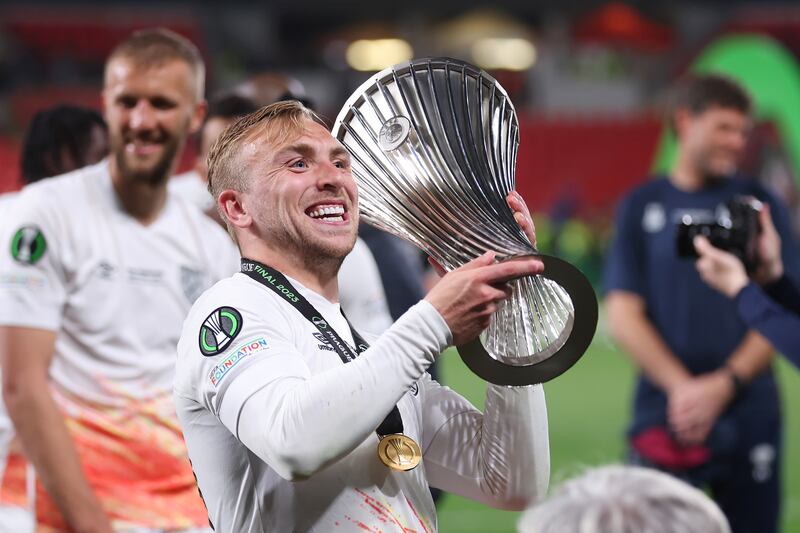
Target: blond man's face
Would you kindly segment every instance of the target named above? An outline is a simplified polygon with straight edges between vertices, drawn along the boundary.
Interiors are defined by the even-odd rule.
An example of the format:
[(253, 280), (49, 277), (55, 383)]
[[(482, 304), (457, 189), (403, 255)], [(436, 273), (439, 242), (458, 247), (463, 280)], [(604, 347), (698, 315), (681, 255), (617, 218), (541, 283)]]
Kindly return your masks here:
[(310, 120), (306, 120), (302, 131), (295, 138), (286, 140), (275, 146), (266, 145), (258, 134), (244, 143), (240, 155), (244, 158), (247, 175), (247, 190), (243, 194), (243, 204), (248, 212), (252, 213), (258, 235), (273, 246), (281, 248), (284, 253), (294, 253), (308, 261), (322, 260), (332, 258), (343, 259), (352, 249), (356, 240), (358, 223), (358, 202), (356, 185), (352, 176), (349, 153), (324, 127)]

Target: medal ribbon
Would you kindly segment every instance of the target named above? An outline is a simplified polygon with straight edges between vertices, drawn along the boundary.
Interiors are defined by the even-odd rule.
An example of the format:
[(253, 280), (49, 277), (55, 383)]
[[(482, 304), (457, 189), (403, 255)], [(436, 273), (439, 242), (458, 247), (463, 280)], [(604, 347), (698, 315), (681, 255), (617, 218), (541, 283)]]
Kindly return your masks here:
[[(349, 363), (369, 347), (368, 343), (364, 340), (352, 326), (344, 313), (342, 314), (347, 322), (356, 345), (355, 350), (348, 345), (324, 319), (319, 311), (304, 297), (297, 291), (285, 276), (273, 268), (253, 260), (241, 258), (241, 272), (274, 292), (297, 310), (307, 320), (312, 323), (329, 343), (339, 356), (343, 363)], [(403, 434), (403, 421), (396, 404), (378, 427), (376, 432), (380, 438), (390, 434)]]

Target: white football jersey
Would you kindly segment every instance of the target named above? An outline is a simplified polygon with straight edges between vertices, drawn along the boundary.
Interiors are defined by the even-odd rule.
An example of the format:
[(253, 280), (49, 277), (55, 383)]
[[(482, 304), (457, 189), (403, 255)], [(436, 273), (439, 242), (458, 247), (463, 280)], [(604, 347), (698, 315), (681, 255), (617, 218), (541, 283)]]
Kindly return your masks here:
[(182, 198), (205, 212), (215, 209), (215, 201), (208, 189), (207, 183), (196, 170), (192, 170), (173, 176), (169, 179), (168, 186), (170, 192)]
[[(546, 488), (549, 466), (546, 415), (542, 387), (511, 388), (490, 386), (485, 415), (459, 395), (431, 380), (425, 370), (449, 341), (449, 327), (429, 302), (421, 301), (376, 340), (358, 358), (346, 365), (315, 325), (267, 287), (240, 273), (215, 285), (196, 302), (185, 323), (178, 349), (175, 389), (176, 406), (195, 474), (215, 530), (248, 533), (280, 531), (437, 531), (437, 519), (428, 484), (497, 506), (523, 505)], [(395, 404), (403, 419), (403, 433), (420, 444), (424, 461), (415, 469), (401, 473), (388, 468), (378, 459), (376, 428)], [(291, 279), (292, 286), (314, 306), (323, 320), (352, 346), (354, 340), (338, 306)]]
[[(171, 395), (175, 364), (175, 350), (183, 321), (196, 297), (217, 280), (238, 270), (238, 254), (226, 232), (195, 207), (170, 194), (156, 220), (145, 227), (121, 208), (112, 184), (107, 160), (96, 165), (29, 185), (15, 198), (9, 216), (0, 227), (0, 325), (48, 330), (57, 333), (49, 372), (53, 396), (62, 412), (88, 481), (115, 526), (174, 530), (206, 524), (206, 512), (197, 492), (176, 417)], [(63, 518), (40, 484), (36, 487), (36, 518), (39, 524), (57, 530), (66, 530)], [(8, 480), (22, 479), (21, 467), (9, 463), (1, 492), (16, 503), (25, 500), (25, 485), (4, 483)]]
[(0, 325), (39, 328), (58, 332), (50, 374), (56, 386), (78, 397), (113, 406), (119, 395), (147, 399), (171, 389), (175, 349), (183, 319), (196, 298), (216, 281), (238, 270), (238, 255), (228, 235), (202, 213), (171, 194), (158, 219), (146, 227), (121, 209), (111, 182), (107, 160), (96, 165), (28, 186), (17, 196), (10, 219), (2, 225), (0, 264)]

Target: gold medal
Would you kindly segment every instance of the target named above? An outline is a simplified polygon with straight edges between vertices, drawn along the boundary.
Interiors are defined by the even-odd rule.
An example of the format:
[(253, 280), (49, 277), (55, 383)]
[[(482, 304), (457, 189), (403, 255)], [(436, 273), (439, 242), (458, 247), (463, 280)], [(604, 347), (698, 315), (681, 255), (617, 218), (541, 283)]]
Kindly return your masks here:
[(419, 445), (411, 438), (402, 434), (391, 434), (382, 437), (379, 443), (377, 452), (379, 458), (384, 465), (395, 470), (402, 471), (407, 471), (413, 469), (420, 463), (422, 455)]

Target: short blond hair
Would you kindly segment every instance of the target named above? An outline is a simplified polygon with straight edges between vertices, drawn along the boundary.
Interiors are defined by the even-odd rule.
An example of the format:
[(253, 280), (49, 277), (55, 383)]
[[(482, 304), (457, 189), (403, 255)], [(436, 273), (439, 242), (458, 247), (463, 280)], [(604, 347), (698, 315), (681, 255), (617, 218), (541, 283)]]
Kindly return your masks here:
[[(290, 139), (301, 134), (306, 128), (305, 122), (311, 121), (321, 125), (327, 129), (325, 122), (315, 113), (298, 101), (288, 100), (271, 104), (241, 118), (226, 128), (210, 148), (207, 159), (207, 171), (208, 189), (216, 204), (221, 192), (228, 189), (246, 193), (248, 186), (245, 173), (246, 165), (240, 158), (241, 148), (245, 141), (257, 133), (263, 134), (265, 143), (274, 147), (279, 139)], [(233, 229), (222, 212), (219, 212), (229, 231), (233, 237)]]
[(154, 28), (134, 32), (129, 38), (116, 46), (107, 59), (105, 65), (104, 79), (108, 80), (110, 63), (118, 59), (125, 59), (130, 61), (136, 66), (142, 68), (157, 67), (176, 60), (182, 61), (188, 65), (194, 78), (193, 82), (195, 102), (203, 101), (205, 89), (205, 65), (199, 50), (190, 40), (170, 30), (163, 28)]

